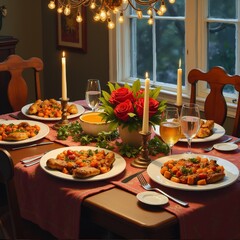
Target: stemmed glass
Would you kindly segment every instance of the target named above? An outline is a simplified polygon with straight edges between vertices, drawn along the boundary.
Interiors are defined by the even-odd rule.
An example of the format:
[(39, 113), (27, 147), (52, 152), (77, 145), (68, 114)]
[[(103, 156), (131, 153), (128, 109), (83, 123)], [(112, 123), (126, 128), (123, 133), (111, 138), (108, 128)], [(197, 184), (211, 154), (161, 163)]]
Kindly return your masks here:
[(200, 114), (199, 107), (197, 104), (191, 103), (189, 104), (185, 104), (182, 106), (181, 115), (181, 124), (182, 132), (185, 136), (187, 138), (188, 144), (188, 153), (191, 153), (191, 143), (193, 138), (194, 138), (198, 131), (200, 126)]
[(99, 99), (101, 95), (101, 91), (100, 82), (98, 79), (88, 79), (86, 92), (85, 95), (85, 99), (88, 105), (92, 110), (94, 112), (97, 108), (99, 105)]
[(160, 135), (163, 141), (169, 146), (170, 150), (170, 156), (172, 153), (172, 148), (176, 142), (180, 139), (181, 135), (181, 127), (179, 117), (179, 113), (177, 108), (175, 107), (168, 107), (167, 109), (166, 107), (164, 118), (160, 125)]

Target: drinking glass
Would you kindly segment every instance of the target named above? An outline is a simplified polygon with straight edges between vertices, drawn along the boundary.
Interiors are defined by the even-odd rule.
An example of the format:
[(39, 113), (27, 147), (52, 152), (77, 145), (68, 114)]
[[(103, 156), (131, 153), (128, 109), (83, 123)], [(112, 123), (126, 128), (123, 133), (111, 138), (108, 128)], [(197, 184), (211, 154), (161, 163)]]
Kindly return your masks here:
[(189, 104), (184, 104), (182, 107), (181, 111), (181, 115), (180, 120), (181, 118), (181, 124), (182, 132), (185, 136), (187, 138), (188, 146), (188, 153), (191, 153), (191, 143), (193, 138), (194, 138), (198, 131), (200, 126), (200, 115), (199, 106), (196, 104), (191, 103)]
[(168, 107), (167, 109), (166, 107), (164, 118), (160, 125), (160, 135), (163, 141), (169, 146), (170, 150), (170, 156), (172, 153), (172, 148), (176, 142), (180, 139), (181, 135), (181, 127), (179, 117), (179, 113), (177, 108), (175, 107)]
[(88, 79), (86, 92), (85, 97), (85, 99), (88, 105), (92, 110), (94, 112), (97, 108), (99, 105), (99, 99), (101, 95), (101, 91), (100, 82), (98, 79)]

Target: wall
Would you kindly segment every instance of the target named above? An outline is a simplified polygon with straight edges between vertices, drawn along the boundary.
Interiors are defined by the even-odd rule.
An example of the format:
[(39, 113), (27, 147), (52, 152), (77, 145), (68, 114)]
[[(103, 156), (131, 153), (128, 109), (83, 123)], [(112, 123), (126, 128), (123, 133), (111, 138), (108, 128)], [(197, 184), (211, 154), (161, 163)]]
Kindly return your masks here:
[[(61, 58), (62, 50), (57, 49), (56, 11), (48, 9), (48, 0), (23, 0), (19, 1), (13, 0), (1, 0), (0, 5), (6, 5), (8, 12), (7, 16), (3, 20), (3, 25), (0, 35), (9, 35), (19, 39), (16, 49), (16, 54), (20, 55), (24, 58), (28, 58), (32, 56), (36, 56), (42, 58), (44, 63), (44, 70), (42, 76), (43, 83), (42, 87), (45, 98), (54, 98), (59, 99), (61, 96)], [(82, 53), (77, 51), (67, 51), (67, 70), (68, 96), (71, 101), (84, 98), (87, 78), (98, 78), (101, 82), (102, 88), (106, 88), (106, 84), (109, 78), (108, 55), (108, 32), (106, 24), (98, 23), (93, 22), (91, 12), (87, 12), (87, 53)], [(34, 98), (33, 91), (30, 91), (29, 101), (32, 102)], [(31, 83), (30, 89), (33, 89), (33, 83)]]
[[(87, 14), (87, 29), (86, 33), (87, 43), (87, 52), (83, 53), (78, 50), (66, 51), (67, 61), (67, 74), (68, 96), (71, 101), (85, 98), (86, 81), (90, 78), (98, 78), (101, 82), (102, 88), (106, 88), (106, 85), (109, 78), (108, 75), (109, 71), (108, 60), (108, 32), (106, 24), (98, 23), (93, 22), (90, 10)], [(45, 94), (46, 98), (54, 97), (58, 99), (61, 95), (61, 60), (62, 50), (57, 49), (57, 41), (56, 28), (57, 12), (47, 9), (47, 4), (42, 4), (43, 20), (43, 55), (45, 62), (44, 78), (45, 84)]]

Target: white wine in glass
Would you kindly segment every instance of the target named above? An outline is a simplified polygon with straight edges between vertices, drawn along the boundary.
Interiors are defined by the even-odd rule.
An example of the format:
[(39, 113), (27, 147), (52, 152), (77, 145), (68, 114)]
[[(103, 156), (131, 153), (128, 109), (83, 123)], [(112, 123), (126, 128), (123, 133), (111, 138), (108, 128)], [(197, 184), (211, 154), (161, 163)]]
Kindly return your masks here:
[(172, 147), (173, 147), (175, 143), (177, 143), (181, 136), (181, 127), (179, 117), (178, 109), (174, 107), (170, 107), (165, 109), (165, 117), (163, 121), (161, 122), (160, 127), (160, 135), (163, 141), (169, 146), (170, 150), (170, 156), (172, 153)]
[(189, 104), (185, 104), (182, 106), (181, 115), (181, 124), (182, 132), (185, 136), (187, 138), (188, 144), (188, 153), (191, 153), (191, 143), (193, 138), (194, 138), (198, 131), (200, 126), (200, 115), (199, 106), (196, 104), (191, 103)]
[(89, 79), (87, 85), (87, 87), (85, 95), (85, 99), (89, 107), (94, 111), (98, 108), (100, 100), (99, 99), (101, 95), (101, 91), (100, 82), (98, 79)]

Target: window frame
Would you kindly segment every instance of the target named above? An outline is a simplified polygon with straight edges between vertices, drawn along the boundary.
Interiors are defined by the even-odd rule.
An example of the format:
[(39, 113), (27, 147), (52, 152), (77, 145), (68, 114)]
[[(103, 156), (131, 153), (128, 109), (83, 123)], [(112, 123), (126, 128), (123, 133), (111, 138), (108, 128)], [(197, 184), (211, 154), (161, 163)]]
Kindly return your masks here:
[[(205, 70), (207, 69), (207, 22), (216, 20), (217, 19), (207, 18), (207, 14), (208, 0), (185, 0), (186, 5), (185, 10), (185, 41), (186, 45), (185, 52), (185, 70), (185, 85), (182, 90), (183, 98), (183, 102), (188, 102), (190, 97), (190, 86), (187, 82), (187, 76), (190, 70), (194, 68), (199, 68)], [(130, 82), (135, 79), (129, 77), (130, 75), (130, 43), (129, 39), (130, 29), (129, 18), (125, 18), (123, 24), (119, 24), (114, 18), (116, 28), (109, 31), (109, 78), (111, 82), (116, 82), (121, 83)], [(166, 99), (171, 104), (175, 104), (176, 100), (176, 88), (174, 88), (164, 85), (160, 94), (160, 99)], [(197, 102), (199, 105), (202, 111), (204, 107), (205, 98), (207, 94), (206, 89), (206, 84), (199, 82), (199, 86), (197, 92)], [(231, 103), (231, 98), (227, 98), (228, 102), (228, 116), (233, 117), (235, 116), (236, 104)], [(236, 35), (240, 30), (240, 9), (238, 8), (237, 18), (232, 20), (236, 25), (237, 31)], [(240, 70), (240, 54), (237, 54), (236, 64), (236, 74), (239, 74)], [(236, 49), (237, 53), (240, 53), (240, 40), (237, 36), (236, 43)], [(140, 79), (143, 84), (144, 79)], [(176, 76), (177, 74), (177, 68), (176, 70)], [(192, 23), (195, 22), (195, 25)]]

